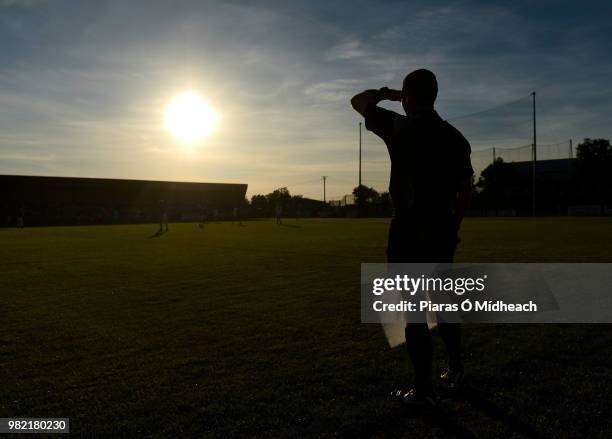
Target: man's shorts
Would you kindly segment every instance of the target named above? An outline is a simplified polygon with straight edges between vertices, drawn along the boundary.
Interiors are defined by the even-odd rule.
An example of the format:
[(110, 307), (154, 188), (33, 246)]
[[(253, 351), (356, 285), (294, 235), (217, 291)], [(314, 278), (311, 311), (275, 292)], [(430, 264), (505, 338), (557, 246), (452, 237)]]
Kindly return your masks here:
[(451, 219), (424, 221), (401, 220), (393, 218), (390, 225), (388, 238), (387, 259), (389, 263), (426, 263), (430, 262), (449, 263), (453, 261), (455, 251), (459, 241), (457, 227)]

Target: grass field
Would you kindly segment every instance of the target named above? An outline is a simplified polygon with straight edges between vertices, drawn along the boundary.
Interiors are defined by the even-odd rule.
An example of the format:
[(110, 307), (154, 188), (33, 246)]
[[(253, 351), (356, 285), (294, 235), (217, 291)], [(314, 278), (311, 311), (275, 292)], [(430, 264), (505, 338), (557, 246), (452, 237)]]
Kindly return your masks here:
[[(0, 230), (0, 416), (70, 417), (72, 432), (115, 436), (198, 437), (452, 437), (457, 435), (481, 437), (611, 437), (609, 391), (612, 387), (612, 325), (467, 325), (464, 339), (469, 384), (476, 390), (464, 399), (443, 401), (441, 414), (412, 414), (386, 397), (393, 387), (410, 381), (411, 373), (404, 348), (389, 349), (379, 325), (359, 323), (359, 263), (384, 260), (387, 219), (329, 220), (289, 220), (277, 227), (272, 220), (247, 222), (242, 226), (210, 223), (200, 230), (195, 224), (173, 224), (169, 233), (152, 238), (156, 225), (105, 226), (10, 229)], [(467, 219), (456, 260), (490, 262), (517, 261), (612, 262), (612, 218), (543, 218), (539, 219)], [(444, 353), (436, 336), (436, 358), (441, 361)]]

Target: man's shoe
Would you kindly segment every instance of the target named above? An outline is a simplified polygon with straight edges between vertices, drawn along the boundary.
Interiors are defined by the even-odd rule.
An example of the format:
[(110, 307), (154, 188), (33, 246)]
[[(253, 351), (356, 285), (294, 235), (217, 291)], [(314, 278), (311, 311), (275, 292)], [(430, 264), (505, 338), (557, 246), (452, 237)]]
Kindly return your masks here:
[(440, 376), (442, 384), (447, 390), (456, 391), (462, 387), (464, 378), (464, 373), (463, 369), (453, 370), (449, 369)]
[(399, 401), (403, 404), (408, 406), (419, 407), (434, 407), (438, 405), (436, 396), (433, 392), (426, 394), (417, 393), (415, 389), (410, 389), (408, 390), (397, 390), (392, 392), (391, 396)]

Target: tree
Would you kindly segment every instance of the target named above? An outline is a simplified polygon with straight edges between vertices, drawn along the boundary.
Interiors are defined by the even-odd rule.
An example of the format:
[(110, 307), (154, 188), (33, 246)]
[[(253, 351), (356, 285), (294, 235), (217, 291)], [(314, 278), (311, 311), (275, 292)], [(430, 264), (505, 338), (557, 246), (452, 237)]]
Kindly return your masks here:
[(586, 201), (603, 205), (607, 202), (612, 201), (612, 147), (608, 139), (593, 139), (585, 138), (583, 142), (578, 145), (577, 150), (577, 174), (579, 187), (579, 192), (582, 192)]
[(291, 202), (293, 209), (297, 209), (300, 208), (303, 203), (304, 199), (305, 198), (301, 195), (295, 195), (291, 197)]
[(276, 204), (287, 205), (291, 200), (291, 196), (289, 190), (285, 187), (280, 188), (276, 189), (271, 193), (265, 196), (267, 200), (270, 205), (275, 206)]
[(286, 213), (300, 209), (307, 203), (302, 195), (296, 195), (292, 196), (286, 187), (282, 187), (277, 189), (270, 193), (265, 195), (259, 194), (253, 195), (251, 199), (251, 206), (254, 212), (259, 215), (266, 216), (273, 214), (276, 206), (280, 205)]
[(355, 197), (356, 204), (361, 205), (370, 203), (374, 203), (378, 200), (379, 194), (374, 188), (365, 186), (366, 185), (362, 185), (354, 188), (352, 193)]
[(383, 208), (389, 208), (392, 206), (392, 202), (389, 191), (384, 191), (379, 194), (377, 201)]
[(267, 201), (266, 196), (259, 194), (257, 194), (252, 196), (251, 201), (251, 205), (255, 208), (262, 209), (260, 208), (265, 208), (267, 205)]
[(584, 141), (577, 146), (577, 158), (579, 162), (586, 163), (592, 163), (606, 161), (612, 159), (612, 147), (608, 139), (595, 139), (585, 138)]
[(525, 183), (521, 179), (514, 167), (504, 162), (502, 158), (498, 158), (483, 170), (476, 185), (478, 190), (476, 204), (480, 204), (484, 207), (493, 209), (508, 208), (516, 208), (525, 203), (527, 197)]

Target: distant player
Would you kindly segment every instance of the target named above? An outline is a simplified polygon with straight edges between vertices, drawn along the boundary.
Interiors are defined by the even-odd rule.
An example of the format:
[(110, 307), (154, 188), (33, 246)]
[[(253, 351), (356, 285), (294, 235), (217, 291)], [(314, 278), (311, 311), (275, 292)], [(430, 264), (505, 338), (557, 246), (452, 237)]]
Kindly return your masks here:
[(297, 204), (295, 212), (295, 217), (296, 221), (300, 219), (301, 215), (301, 206)]
[(21, 206), (20, 206), (17, 211), (17, 227), (20, 228), (24, 228), (24, 223), (25, 209)]
[(164, 231), (164, 225), (165, 227), (165, 232), (169, 231), (168, 219), (167, 208), (165, 200), (159, 200), (158, 203), (159, 214), (160, 222), (159, 233), (163, 233)]
[(203, 228), (206, 223), (208, 220), (208, 210), (206, 206), (205, 205), (201, 207), (200, 224), (200, 228)]
[(278, 225), (282, 224), (282, 205), (279, 203), (277, 203), (275, 208), (276, 224)]
[(232, 224), (237, 224), (241, 226), (242, 224), (240, 216), (238, 207), (234, 207), (232, 211)]

